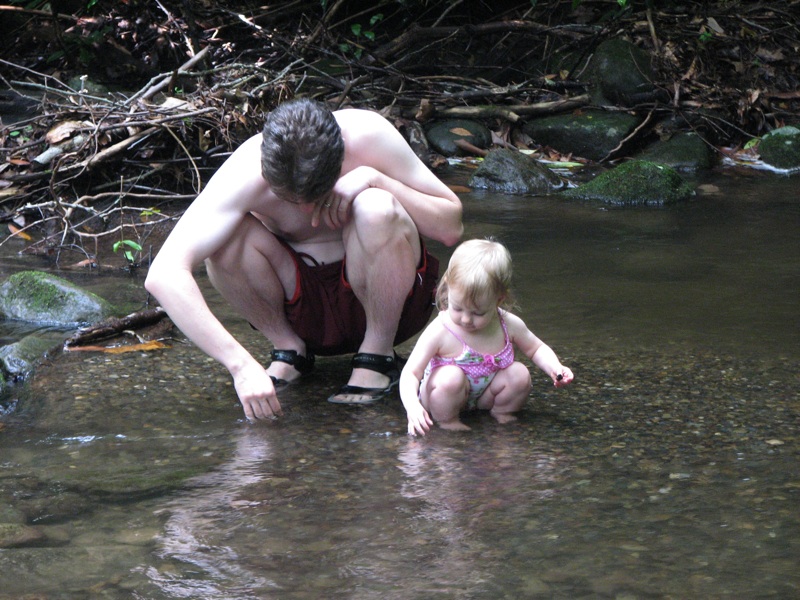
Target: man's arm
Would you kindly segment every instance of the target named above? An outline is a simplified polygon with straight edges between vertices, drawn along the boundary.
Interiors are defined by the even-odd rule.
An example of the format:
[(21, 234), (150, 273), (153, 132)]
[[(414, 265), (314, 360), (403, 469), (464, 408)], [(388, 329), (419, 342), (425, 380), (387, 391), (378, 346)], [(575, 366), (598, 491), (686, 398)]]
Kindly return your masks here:
[(185, 212), (164, 243), (149, 270), (145, 285), (146, 289), (156, 297), (173, 321), (186, 336), (204, 352), (222, 364), (232, 374), (240, 398), (248, 418), (260, 418), (281, 411), (273, 388), (267, 400), (249, 400), (249, 387), (271, 387), (264, 369), (236, 339), (228, 332), (210, 310), (193, 276), (192, 270), (212, 255), (227, 242), (250, 209), (246, 200), (264, 192), (258, 160), (253, 165), (253, 151), (258, 158), (258, 138), (253, 138), (241, 146), (212, 178), (204, 190)]
[(411, 217), (422, 235), (449, 245), (457, 244), (463, 232), (461, 203), (457, 196), (422, 163), (399, 132), (385, 119), (376, 113), (360, 110), (344, 110), (336, 113), (341, 126), (348, 153), (343, 169), (344, 174), (337, 184), (334, 192), (352, 198), (368, 187), (374, 187), (388, 191), (400, 202)]

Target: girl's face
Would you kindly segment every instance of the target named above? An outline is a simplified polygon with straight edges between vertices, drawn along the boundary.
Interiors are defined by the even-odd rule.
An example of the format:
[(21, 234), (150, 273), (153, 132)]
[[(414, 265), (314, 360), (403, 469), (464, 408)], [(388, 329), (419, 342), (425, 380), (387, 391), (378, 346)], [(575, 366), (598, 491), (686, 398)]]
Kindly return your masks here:
[(498, 299), (489, 293), (478, 298), (473, 302), (467, 300), (461, 290), (451, 287), (448, 291), (448, 305), (447, 312), (449, 317), (454, 324), (469, 332), (480, 331), (490, 324), (497, 316)]

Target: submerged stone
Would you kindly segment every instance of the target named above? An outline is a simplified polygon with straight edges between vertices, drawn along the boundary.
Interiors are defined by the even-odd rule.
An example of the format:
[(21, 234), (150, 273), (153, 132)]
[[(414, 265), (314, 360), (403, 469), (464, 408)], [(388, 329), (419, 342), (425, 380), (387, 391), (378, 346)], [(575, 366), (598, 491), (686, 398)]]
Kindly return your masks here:
[(5, 382), (4, 374), (14, 379), (24, 379), (45, 356), (52, 350), (61, 346), (65, 337), (65, 332), (57, 330), (44, 330), (24, 337), (18, 341), (0, 347), (0, 390)]

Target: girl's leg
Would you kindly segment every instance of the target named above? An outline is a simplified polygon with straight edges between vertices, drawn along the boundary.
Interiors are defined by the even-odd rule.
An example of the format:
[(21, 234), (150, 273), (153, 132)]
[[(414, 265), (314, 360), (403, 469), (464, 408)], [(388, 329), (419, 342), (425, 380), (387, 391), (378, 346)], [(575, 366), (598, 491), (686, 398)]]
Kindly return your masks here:
[(441, 428), (451, 430), (469, 430), (470, 428), (459, 420), (460, 411), (465, 407), (469, 391), (469, 386), (466, 376), (458, 366), (448, 365), (435, 369), (428, 377), (420, 393), (420, 399), (423, 406), (430, 413), (431, 417)]
[(489, 410), (491, 415), (501, 424), (517, 420), (513, 413), (518, 412), (524, 405), (531, 389), (531, 377), (528, 368), (520, 362), (514, 362), (511, 366), (497, 373), (488, 388), (479, 399), (477, 404), (479, 409)]

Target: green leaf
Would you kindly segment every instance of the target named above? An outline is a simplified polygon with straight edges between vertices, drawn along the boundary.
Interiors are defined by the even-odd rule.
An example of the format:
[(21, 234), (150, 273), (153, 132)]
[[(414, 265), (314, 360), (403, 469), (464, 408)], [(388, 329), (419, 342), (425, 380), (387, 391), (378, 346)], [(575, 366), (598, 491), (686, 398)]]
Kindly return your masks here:
[[(134, 241), (125, 239), (118, 241), (113, 244), (112, 248), (115, 253), (122, 247), (125, 246), (134, 250), (140, 252), (142, 249), (141, 245)], [(127, 258), (130, 251), (126, 249), (125, 254)]]

